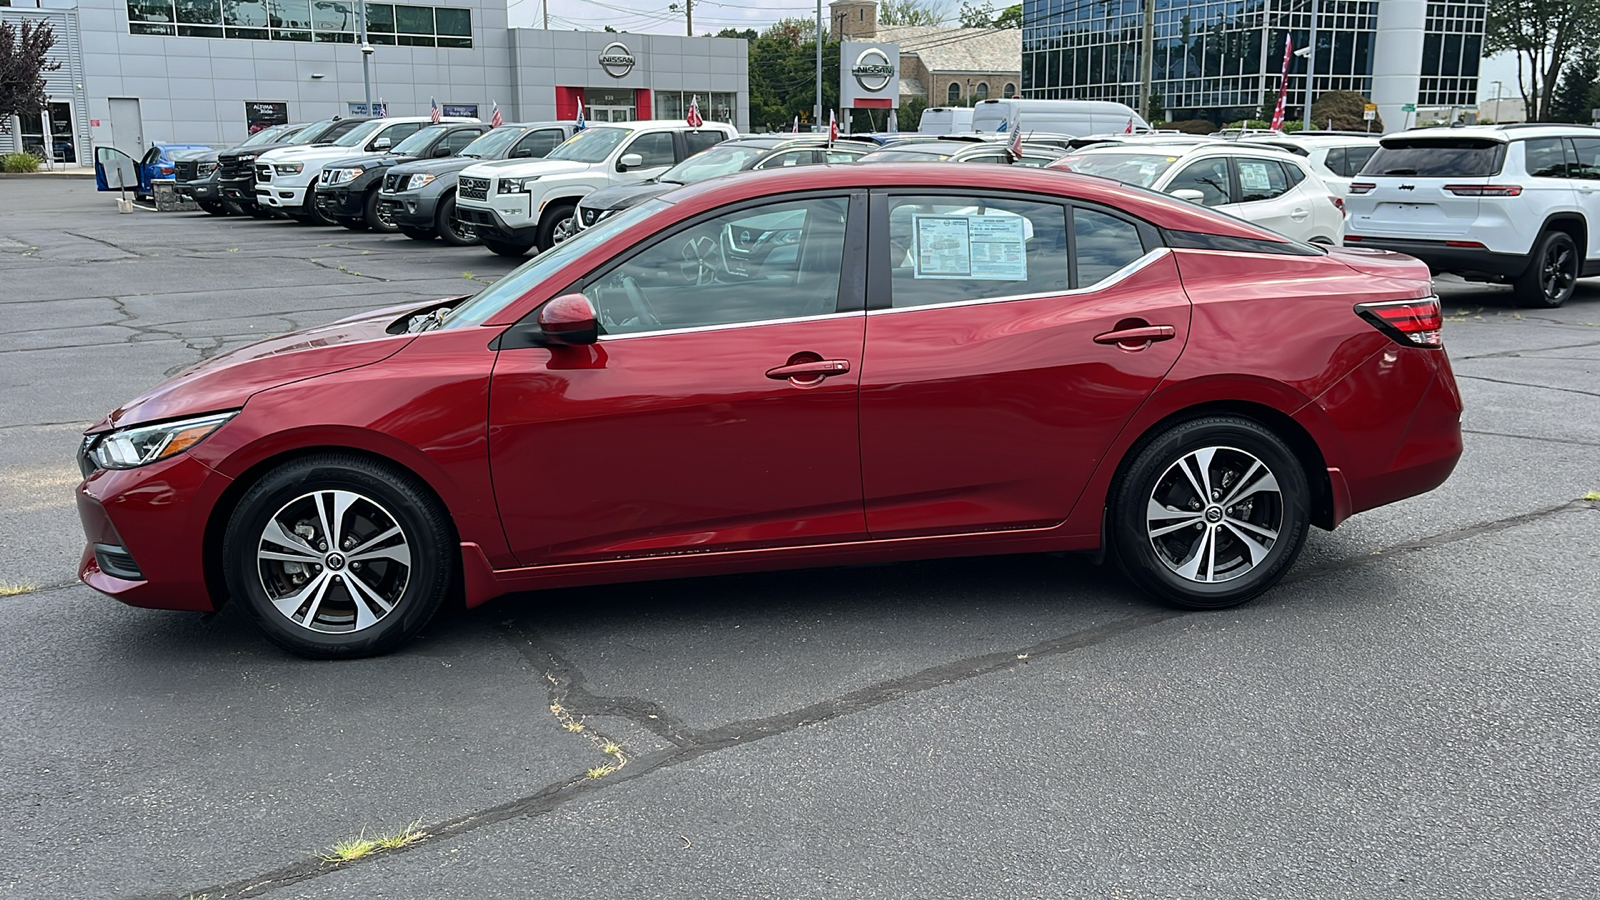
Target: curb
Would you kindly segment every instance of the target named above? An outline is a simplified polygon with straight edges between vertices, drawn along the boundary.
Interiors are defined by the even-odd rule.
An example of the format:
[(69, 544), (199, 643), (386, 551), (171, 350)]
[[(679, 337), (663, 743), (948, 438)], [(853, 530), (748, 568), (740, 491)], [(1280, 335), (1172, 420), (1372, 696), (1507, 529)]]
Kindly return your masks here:
[(31, 178), (58, 179), (63, 178), (72, 179), (87, 178), (92, 179), (96, 173), (92, 170), (51, 172), (17, 173), (0, 172), (0, 179), (22, 179)]

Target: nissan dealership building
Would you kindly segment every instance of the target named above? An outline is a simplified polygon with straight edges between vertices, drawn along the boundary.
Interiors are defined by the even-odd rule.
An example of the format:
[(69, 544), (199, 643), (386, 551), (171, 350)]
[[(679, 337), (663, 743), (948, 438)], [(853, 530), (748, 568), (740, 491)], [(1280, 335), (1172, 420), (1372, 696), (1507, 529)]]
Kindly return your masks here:
[[(24, 148), (66, 163), (92, 159), (92, 146), (114, 146), (137, 159), (157, 141), (227, 146), (243, 140), (251, 130), (281, 121), (299, 122), (367, 112), (355, 0), (0, 0), (0, 18), (48, 23), (55, 31), (58, 70), (46, 73), (49, 102), (39, 114), (18, 117), (0, 137), (0, 153)], [(505, 0), (444, 0), (435, 6), (366, 2), (372, 106), (390, 115), (426, 115), (435, 99), (447, 114), (488, 118), (495, 102), (508, 122), (574, 118), (580, 101), (590, 122), (682, 117), (697, 96), (703, 117), (749, 130), (747, 48), (745, 40), (509, 28)]]

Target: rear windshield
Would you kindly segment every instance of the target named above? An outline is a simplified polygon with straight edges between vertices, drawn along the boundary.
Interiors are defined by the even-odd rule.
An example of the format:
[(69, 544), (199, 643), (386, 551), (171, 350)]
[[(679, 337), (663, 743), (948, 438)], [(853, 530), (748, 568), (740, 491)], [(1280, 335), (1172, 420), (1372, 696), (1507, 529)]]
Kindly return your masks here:
[(1384, 141), (1378, 150), (1361, 170), (1362, 176), (1475, 177), (1490, 176), (1500, 173), (1504, 159), (1506, 145), (1499, 141), (1464, 138), (1442, 139), (1417, 139), (1391, 138)]

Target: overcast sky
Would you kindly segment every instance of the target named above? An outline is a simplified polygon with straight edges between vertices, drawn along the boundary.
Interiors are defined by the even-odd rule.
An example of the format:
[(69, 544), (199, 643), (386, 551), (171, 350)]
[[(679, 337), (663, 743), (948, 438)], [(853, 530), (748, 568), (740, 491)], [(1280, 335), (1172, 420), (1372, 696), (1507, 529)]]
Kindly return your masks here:
[[(510, 23), (514, 26), (540, 27), (546, 2), (552, 29), (602, 30), (605, 26), (636, 33), (685, 34), (685, 25), (681, 0), (677, 11), (670, 9), (673, 0), (510, 0)], [(694, 30), (696, 34), (714, 33), (726, 27), (759, 29), (780, 18), (793, 17), (814, 18), (817, 7), (815, 2), (807, 4), (801, 0), (757, 0), (742, 3), (726, 0), (694, 0)], [(1502, 97), (1517, 97), (1515, 58), (1509, 55), (1485, 59), (1480, 72), (1480, 100), (1493, 99), (1496, 89), (1493, 83), (1497, 79), (1503, 82), (1499, 89)], [(958, 9), (958, 4), (950, 3), (948, 9)]]

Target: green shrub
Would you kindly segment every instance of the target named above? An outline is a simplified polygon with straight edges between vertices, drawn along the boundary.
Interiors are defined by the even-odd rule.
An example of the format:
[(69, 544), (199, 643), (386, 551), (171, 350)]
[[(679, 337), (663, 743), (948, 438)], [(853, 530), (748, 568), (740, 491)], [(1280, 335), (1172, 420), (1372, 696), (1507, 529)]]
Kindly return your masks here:
[(1189, 134), (1198, 135), (1209, 135), (1218, 130), (1218, 126), (1209, 120), (1201, 119), (1187, 119), (1170, 123), (1165, 127)]
[(6, 154), (0, 157), (0, 170), (9, 173), (29, 173), (38, 171), (44, 160), (29, 153), (19, 152)]

